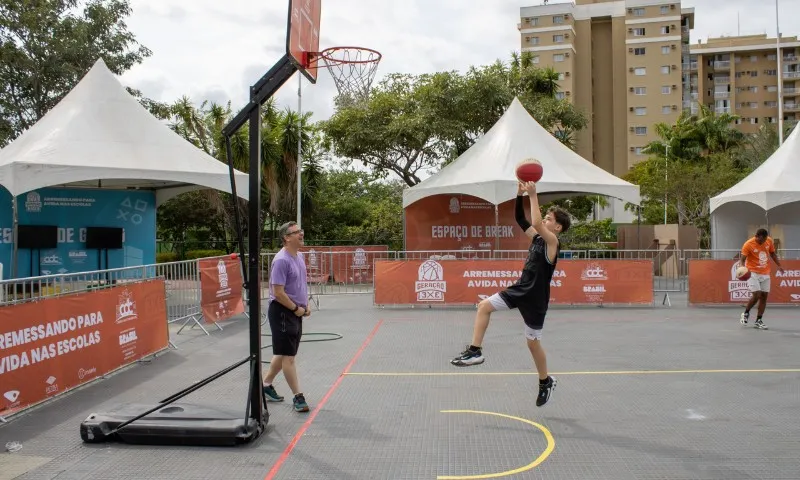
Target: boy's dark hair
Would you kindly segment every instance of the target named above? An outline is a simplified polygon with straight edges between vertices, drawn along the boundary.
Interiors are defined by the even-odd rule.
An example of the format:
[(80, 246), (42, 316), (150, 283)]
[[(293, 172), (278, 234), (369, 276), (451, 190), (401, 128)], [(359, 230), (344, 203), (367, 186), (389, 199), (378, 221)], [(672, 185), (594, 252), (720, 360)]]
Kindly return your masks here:
[(571, 220), (570, 216), (567, 211), (559, 207), (552, 207), (548, 209), (548, 213), (552, 214), (555, 220), (562, 228), (561, 233), (566, 232), (570, 228), (571, 224)]
[(758, 237), (766, 238), (768, 236), (768, 232), (766, 229), (762, 228), (761, 228), (757, 230), (755, 236)]

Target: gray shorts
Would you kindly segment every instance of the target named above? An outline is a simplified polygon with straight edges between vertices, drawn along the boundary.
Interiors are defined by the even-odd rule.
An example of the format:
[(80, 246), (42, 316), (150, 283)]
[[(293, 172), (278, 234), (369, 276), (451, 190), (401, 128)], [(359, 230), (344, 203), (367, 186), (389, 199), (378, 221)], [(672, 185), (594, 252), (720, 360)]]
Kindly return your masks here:
[(759, 274), (755, 273), (751, 273), (751, 275), (748, 281), (748, 287), (751, 292), (762, 292), (769, 293), (770, 289), (770, 275)]
[[(494, 308), (498, 311), (510, 310), (509, 306), (505, 302), (499, 294), (500, 293), (495, 293), (487, 299)], [(542, 329), (534, 329), (530, 327), (526, 324), (524, 324), (524, 331), (526, 339), (535, 340), (541, 340), (542, 336)]]

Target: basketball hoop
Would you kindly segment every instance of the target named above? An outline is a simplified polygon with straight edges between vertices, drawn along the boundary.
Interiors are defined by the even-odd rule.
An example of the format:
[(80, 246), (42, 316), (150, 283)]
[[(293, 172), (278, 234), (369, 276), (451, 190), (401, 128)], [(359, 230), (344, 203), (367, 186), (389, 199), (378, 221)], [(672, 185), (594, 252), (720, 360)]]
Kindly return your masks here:
[(334, 81), (340, 96), (351, 101), (365, 102), (369, 96), (369, 92), (382, 56), (378, 51), (361, 47), (343, 46), (341, 47), (333, 47), (323, 50), (316, 55), (308, 54), (309, 66), (321, 61), (327, 68)]

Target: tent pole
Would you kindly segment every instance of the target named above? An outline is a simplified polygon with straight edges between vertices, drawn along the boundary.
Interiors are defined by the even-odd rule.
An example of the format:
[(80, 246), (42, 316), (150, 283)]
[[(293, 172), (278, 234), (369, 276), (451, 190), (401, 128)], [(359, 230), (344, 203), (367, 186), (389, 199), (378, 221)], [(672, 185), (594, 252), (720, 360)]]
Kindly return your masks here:
[(12, 223), (12, 239), (13, 243), (12, 266), (11, 270), (12, 278), (16, 279), (18, 274), (17, 270), (18, 258), (18, 212), (17, 197), (15, 194), (12, 198), (12, 214), (13, 218)]
[(637, 224), (637, 249), (641, 251), (641, 237), (640, 233), (641, 225), (641, 205), (637, 205), (637, 215), (638, 219)]
[[(499, 250), (499, 243), (500, 239), (499, 234), (499, 210), (498, 205), (494, 205), (495, 215), (495, 250)], [(494, 255), (493, 253), (492, 258)]]

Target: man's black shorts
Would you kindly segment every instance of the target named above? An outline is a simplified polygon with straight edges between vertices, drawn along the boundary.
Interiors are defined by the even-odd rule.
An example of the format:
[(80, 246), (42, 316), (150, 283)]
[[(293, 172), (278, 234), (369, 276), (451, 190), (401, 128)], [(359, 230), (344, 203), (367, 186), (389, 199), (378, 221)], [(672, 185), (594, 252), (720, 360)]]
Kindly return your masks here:
[(302, 334), (302, 317), (298, 317), (292, 312), (277, 301), (270, 301), (267, 314), (272, 335), (272, 349), (274, 355), (291, 356), (296, 356)]

